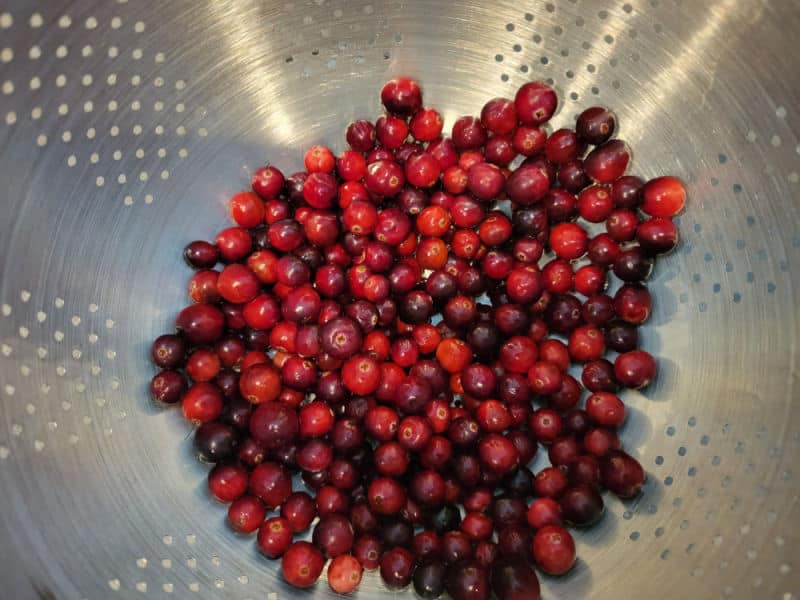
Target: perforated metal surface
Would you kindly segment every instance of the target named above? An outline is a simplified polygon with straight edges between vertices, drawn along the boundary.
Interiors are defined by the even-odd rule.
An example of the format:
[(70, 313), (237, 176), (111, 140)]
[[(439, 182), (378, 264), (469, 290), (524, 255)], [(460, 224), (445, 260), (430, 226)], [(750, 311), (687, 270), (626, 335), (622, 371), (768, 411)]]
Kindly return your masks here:
[[(448, 128), (459, 114), (474, 114), (489, 96), (508, 95), (527, 79), (552, 79), (564, 102), (552, 125), (568, 124), (581, 109), (598, 103), (613, 107), (621, 121), (620, 135), (634, 148), (636, 172), (647, 177), (670, 172), (689, 182), (690, 207), (681, 219), (682, 247), (658, 265), (654, 279), (655, 315), (645, 330), (644, 347), (661, 357), (659, 381), (644, 392), (624, 396), (632, 409), (623, 438), (651, 474), (644, 495), (629, 504), (612, 501), (603, 525), (578, 535), (580, 564), (566, 579), (544, 581), (546, 598), (797, 598), (800, 593), (800, 540), (797, 460), (800, 455), (797, 346), (800, 293), (799, 81), (791, 58), (800, 24), (798, 2), (653, 0), (629, 3), (570, 0), (518, 2), (208, 2), (1, 0), (0, 5), (0, 255), (3, 259), (0, 286), (0, 567), (4, 588), (15, 598), (287, 598), (291, 595), (272, 564), (224, 526), (224, 509), (207, 499), (204, 470), (192, 457), (188, 426), (174, 413), (149, 406), (147, 343), (169, 326), (184, 299), (187, 274), (179, 255), (187, 240), (211, 236), (226, 220), (225, 199), (248, 184), (247, 174), (267, 159), (289, 172), (300, 166), (303, 147), (319, 141), (341, 150), (343, 126), (356, 116), (377, 116), (379, 87), (390, 75), (409, 74), (423, 82), (426, 102), (445, 110)], [(368, 576), (358, 598), (379, 598), (378, 577)], [(309, 596), (333, 597), (322, 582)]]

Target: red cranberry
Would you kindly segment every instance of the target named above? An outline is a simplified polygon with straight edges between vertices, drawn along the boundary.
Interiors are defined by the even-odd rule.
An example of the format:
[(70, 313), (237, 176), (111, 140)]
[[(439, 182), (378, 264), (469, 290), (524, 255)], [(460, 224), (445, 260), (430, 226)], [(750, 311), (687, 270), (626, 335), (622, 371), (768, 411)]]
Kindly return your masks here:
[(553, 467), (547, 467), (538, 473), (534, 480), (534, 489), (536, 497), (558, 498), (566, 489), (568, 485), (568, 480), (566, 474), (560, 469)]
[(250, 422), (250, 431), (252, 436), (266, 447), (272, 449), (281, 447), (295, 439), (300, 429), (296, 412), (291, 408), (282, 404), (269, 401), (259, 405), (252, 415)]
[(291, 527), (286, 519), (279, 517), (275, 517), (265, 521), (260, 527), (257, 539), (257, 543), (260, 551), (269, 558), (274, 559), (281, 557), (286, 553), (292, 543), (293, 533)]
[(554, 525), (548, 525), (536, 532), (533, 542), (533, 555), (537, 565), (541, 570), (550, 575), (562, 575), (569, 571), (575, 563), (576, 555), (574, 540), (568, 531), (562, 527)]
[(447, 570), (443, 562), (434, 559), (419, 565), (414, 571), (413, 580), (415, 592), (422, 598), (427, 600), (439, 598), (445, 592), (445, 582)]
[(614, 370), (616, 378), (620, 384), (628, 388), (637, 389), (647, 386), (653, 380), (656, 370), (656, 363), (652, 356), (648, 353), (641, 350), (633, 350), (619, 355), (614, 362)]
[(300, 491), (290, 494), (283, 503), (281, 507), (281, 515), (290, 525), (294, 532), (301, 532), (307, 530), (316, 515), (316, 508), (314, 502), (310, 496), (305, 492)]
[(614, 300), (606, 294), (593, 294), (588, 297), (584, 303), (582, 308), (581, 315), (586, 322), (596, 326), (603, 326), (610, 322), (615, 315), (615, 307)]
[(538, 530), (550, 525), (554, 525), (561, 526), (563, 523), (561, 513), (561, 508), (558, 502), (551, 498), (543, 497), (534, 500), (528, 509), (526, 516), (527, 522), (532, 529)]
[(233, 502), (228, 509), (228, 521), (231, 527), (237, 532), (248, 534), (253, 532), (261, 526), (266, 516), (266, 510), (262, 502), (257, 498), (253, 496), (242, 496)]
[(350, 555), (341, 555), (333, 559), (328, 567), (327, 577), (330, 588), (335, 592), (341, 594), (347, 594), (356, 590), (361, 582), (363, 568), (360, 562), (354, 557)]
[(627, 352), (636, 349), (638, 342), (638, 328), (634, 325), (625, 322), (615, 321), (610, 324), (606, 331), (606, 339), (608, 347), (617, 352)]
[(291, 477), (287, 470), (282, 466), (276, 463), (270, 462), (265, 462), (255, 467), (251, 474), (249, 487), (250, 493), (256, 496), (262, 500), (268, 508), (274, 508), (280, 506), (288, 497), (292, 491), (292, 484)]
[(588, 248), (588, 236), (585, 230), (577, 224), (571, 223), (563, 223), (555, 226), (551, 229), (549, 242), (552, 249), (558, 257), (568, 260), (573, 260), (579, 258), (585, 254)]
[(384, 477), (373, 480), (368, 489), (368, 499), (372, 510), (383, 515), (388, 515), (397, 514), (402, 508), (406, 498), (405, 492), (403, 488), (396, 480)]
[(501, 135), (511, 133), (514, 129), (517, 123), (516, 109), (513, 101), (503, 98), (496, 98), (486, 103), (481, 112), (481, 122), (488, 131), (494, 134)]
[(585, 435), (583, 439), (583, 445), (585, 450), (597, 457), (605, 456), (610, 450), (619, 448), (620, 444), (619, 439), (616, 433), (607, 429), (599, 428), (595, 428), (589, 430)]
[(586, 389), (592, 392), (613, 392), (617, 390), (618, 384), (614, 372), (613, 366), (607, 359), (591, 360), (585, 364), (581, 375), (581, 379)]
[(446, 531), (442, 537), (442, 559), (449, 564), (455, 564), (463, 560), (467, 560), (473, 556), (473, 548), (470, 540), (465, 534), (460, 531)]
[(222, 412), (224, 405), (224, 400), (221, 392), (217, 386), (211, 383), (201, 382), (190, 387), (182, 399), (182, 408), (183, 414), (186, 419), (195, 423), (206, 423), (215, 420)]
[(614, 263), (613, 268), (614, 274), (620, 279), (626, 282), (638, 282), (648, 278), (652, 270), (653, 264), (652, 259), (645, 254), (640, 247), (633, 247), (621, 253)]
[(153, 362), (158, 366), (165, 369), (172, 369), (182, 367), (186, 359), (186, 343), (180, 336), (171, 334), (166, 334), (158, 337), (153, 343), (151, 349), (151, 354)]
[[(525, 560), (517, 557), (512, 557), (493, 564), (491, 575), (491, 587), (498, 600), (540, 600), (540, 585), (535, 572)], [(527, 547), (525, 553), (529, 552)]]
[(569, 129), (559, 129), (550, 135), (547, 140), (545, 146), (545, 155), (548, 161), (557, 165), (566, 164), (576, 159), (579, 151), (579, 142), (575, 132)]
[(232, 502), (243, 495), (247, 491), (248, 481), (248, 471), (242, 466), (234, 464), (218, 464), (209, 472), (208, 479), (209, 490), (214, 497), (221, 502), (228, 503)]
[(519, 454), (514, 444), (509, 440), (503, 436), (498, 434), (488, 434), (479, 442), (479, 454), (483, 465), (498, 474), (503, 475), (508, 473), (518, 465), (519, 461)]
[(222, 259), (226, 262), (231, 263), (242, 259), (248, 255), (252, 248), (252, 239), (250, 234), (247, 229), (240, 227), (231, 227), (220, 232), (217, 236), (215, 242), (219, 250)]
[(578, 457), (568, 465), (568, 477), (571, 485), (587, 485), (599, 488), (601, 482), (600, 469), (598, 460), (593, 454), (585, 454)]
[(524, 124), (538, 125), (547, 122), (555, 112), (558, 104), (558, 99), (554, 89), (542, 82), (530, 82), (523, 85), (515, 95), (515, 106), (518, 118)]
[(276, 197), (283, 188), (285, 180), (283, 174), (277, 168), (268, 165), (255, 171), (252, 177), (251, 183), (254, 191), (263, 199), (268, 199)]
[(541, 361), (534, 363), (528, 373), (528, 381), (533, 391), (536, 393), (545, 395), (555, 393), (560, 389), (562, 382), (562, 372), (556, 365), (550, 362)]
[(325, 564), (325, 560), (321, 552), (309, 542), (299, 541), (294, 543), (284, 552), (282, 559), (282, 571), (285, 579), (292, 585), (299, 588), (307, 588), (313, 586), (320, 576)]
[(477, 149), (483, 146), (487, 139), (487, 135), (486, 130), (478, 118), (472, 117), (460, 117), (454, 124), (452, 130), (452, 139), (456, 149), (460, 151)]
[(681, 181), (675, 177), (668, 176), (656, 178), (646, 183), (643, 190), (643, 201), (640, 209), (649, 216), (656, 217), (671, 218), (681, 212), (685, 204), (686, 196), (686, 191)]
[(652, 300), (649, 291), (644, 286), (636, 284), (629, 284), (621, 287), (615, 295), (614, 300), (614, 311), (620, 318), (629, 323), (636, 325), (641, 324), (649, 318), (652, 305)]
[(488, 163), (477, 163), (468, 170), (468, 188), (473, 195), (482, 200), (490, 200), (496, 198), (502, 191), (506, 182), (505, 178), (499, 168), (495, 165)]
[(422, 108), (415, 113), (410, 122), (410, 127), (411, 135), (420, 142), (431, 142), (437, 139), (441, 135), (444, 121), (439, 112), (432, 108)]
[(644, 470), (638, 461), (621, 450), (611, 450), (600, 459), (600, 473), (603, 484), (613, 493), (622, 498), (633, 498), (640, 493), (646, 478)]
[(559, 183), (564, 189), (572, 194), (577, 194), (591, 183), (583, 168), (583, 161), (576, 159), (561, 165), (558, 170), (557, 177)]
[(361, 152), (369, 152), (373, 147), (376, 137), (374, 126), (369, 121), (363, 120), (358, 120), (351, 123), (348, 127), (346, 133), (346, 138), (349, 145), (355, 150)]
[(588, 176), (595, 182), (609, 184), (623, 175), (631, 158), (630, 152), (626, 144), (620, 140), (611, 140), (595, 148), (584, 160), (584, 168)]

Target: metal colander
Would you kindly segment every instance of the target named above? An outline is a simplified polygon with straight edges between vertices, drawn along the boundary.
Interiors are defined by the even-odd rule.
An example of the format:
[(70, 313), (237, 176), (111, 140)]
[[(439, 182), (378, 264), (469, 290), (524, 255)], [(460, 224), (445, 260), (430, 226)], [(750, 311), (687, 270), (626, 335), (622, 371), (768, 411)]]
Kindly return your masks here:
[[(426, 103), (444, 109), (447, 129), (458, 115), (476, 114), (487, 98), (510, 95), (525, 80), (550, 79), (563, 100), (552, 126), (572, 123), (580, 110), (599, 103), (615, 109), (641, 176), (675, 174), (688, 182), (690, 205), (680, 220), (682, 246), (658, 264), (652, 283), (656, 307), (642, 345), (661, 358), (659, 380), (643, 392), (625, 393), (631, 414), (622, 437), (650, 474), (644, 494), (630, 503), (612, 500), (602, 525), (577, 534), (580, 562), (568, 578), (543, 580), (545, 598), (726, 598), (796, 600), (800, 594), (798, 349), (800, 289), (800, 84), (792, 58), (800, 23), (797, 0), (438, 1), (315, 1), (0, 0), (0, 257), (0, 565), (5, 599), (219, 598), (283, 600), (297, 595), (248, 540), (226, 528), (223, 508), (207, 498), (204, 467), (193, 458), (189, 427), (178, 413), (152, 407), (147, 394), (149, 341), (169, 327), (185, 299), (188, 276), (180, 251), (191, 239), (212, 237), (227, 221), (228, 196), (248, 185), (248, 173), (268, 160), (288, 173), (300, 168), (303, 149), (314, 142), (343, 149), (343, 128), (352, 118), (379, 114), (378, 89), (388, 77), (405, 73), (422, 82)], [(377, 576), (369, 575), (357, 595), (361, 599), (385, 597)], [(323, 581), (304, 597), (333, 598)]]

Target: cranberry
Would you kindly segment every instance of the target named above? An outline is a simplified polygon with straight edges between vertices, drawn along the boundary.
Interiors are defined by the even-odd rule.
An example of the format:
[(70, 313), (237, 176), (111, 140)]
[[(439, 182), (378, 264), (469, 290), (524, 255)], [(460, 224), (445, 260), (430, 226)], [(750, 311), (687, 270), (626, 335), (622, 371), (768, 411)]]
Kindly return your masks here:
[(623, 251), (615, 261), (613, 267), (614, 274), (620, 279), (626, 282), (638, 282), (648, 278), (651, 272), (653, 264), (652, 259), (645, 254), (641, 248), (634, 247), (627, 250)]
[(435, 599), (440, 597), (445, 591), (445, 584), (447, 569), (443, 562), (434, 559), (420, 565), (415, 569), (413, 577), (414, 590), (422, 599)]
[(550, 186), (550, 181), (546, 172), (540, 167), (533, 165), (522, 165), (510, 174), (506, 180), (505, 191), (511, 201), (517, 204), (524, 205), (529, 205), (538, 203), (543, 199), (549, 190)]
[[(494, 564), (491, 573), (491, 587), (498, 600), (540, 600), (540, 585), (535, 572), (525, 560), (517, 557), (510, 557)], [(526, 553), (530, 551), (526, 547)]]
[(600, 460), (600, 474), (603, 484), (613, 493), (622, 498), (633, 498), (639, 494), (644, 484), (646, 476), (642, 466), (632, 457), (623, 451), (614, 449), (605, 454)]
[(572, 194), (577, 194), (591, 183), (583, 168), (583, 160), (576, 159), (561, 165), (558, 170), (557, 177), (559, 184), (568, 192)]
[(647, 386), (653, 380), (656, 370), (656, 363), (652, 356), (647, 352), (640, 350), (633, 350), (619, 355), (614, 362), (614, 370), (616, 378), (620, 384), (628, 388), (637, 389)]
[(528, 509), (526, 516), (527, 522), (532, 529), (538, 530), (550, 525), (554, 525), (561, 526), (563, 523), (561, 513), (561, 508), (558, 502), (551, 498), (543, 497), (534, 500)]
[(431, 142), (437, 139), (441, 134), (444, 122), (442, 117), (439, 112), (432, 108), (422, 108), (415, 113), (410, 122), (410, 131), (412, 136), (419, 141), (424, 142)]
[(534, 480), (534, 489), (536, 497), (558, 498), (566, 490), (568, 483), (566, 474), (560, 469), (553, 467), (547, 467), (538, 473)]
[(519, 464), (519, 454), (515, 446), (511, 441), (499, 434), (488, 434), (479, 442), (479, 455), (484, 466), (501, 475), (507, 474)]
[[(214, 343), (221, 337), (225, 324), (225, 318), (222, 312), (214, 306), (202, 304), (196, 304), (186, 307), (181, 311), (176, 319), (176, 329), (182, 332), (186, 340), (193, 345), (205, 345)], [(183, 354), (180, 350), (181, 346), (178, 344), (168, 351), (167, 360), (160, 358), (161, 364), (154, 358), (157, 365), (163, 367), (180, 366), (183, 361)], [(160, 346), (155, 352), (162, 354), (162, 350)], [(171, 361), (175, 361), (174, 366)]]
[(228, 521), (231, 527), (236, 531), (240, 533), (248, 534), (253, 532), (261, 526), (266, 516), (266, 510), (263, 504), (258, 498), (249, 495), (240, 497), (231, 504), (228, 510)]
[(590, 360), (585, 364), (581, 375), (581, 379), (586, 389), (592, 392), (613, 392), (617, 390), (618, 384), (614, 372), (613, 365), (606, 359)]
[(606, 340), (609, 348), (617, 352), (627, 352), (636, 349), (638, 342), (638, 328), (634, 325), (625, 322), (615, 321), (609, 325), (606, 331)]
[(248, 481), (248, 472), (244, 467), (234, 464), (218, 464), (209, 472), (208, 481), (209, 490), (214, 497), (221, 502), (228, 503), (232, 502), (241, 496), (247, 491)]
[(215, 420), (222, 412), (224, 405), (224, 400), (221, 392), (217, 386), (211, 383), (201, 382), (190, 387), (182, 399), (182, 410), (185, 418), (195, 423), (206, 423)]
[(476, 363), (467, 366), (462, 373), (461, 379), (466, 393), (478, 398), (486, 398), (492, 395), (495, 389), (496, 383), (496, 376), (489, 368), (484, 365)]
[(568, 522), (580, 527), (584, 527), (589, 526), (595, 523), (601, 518), (604, 511), (604, 506), (602, 498), (596, 487), (589, 485), (581, 484), (568, 488), (559, 499), (564, 519)]
[(588, 176), (597, 183), (611, 183), (623, 175), (631, 158), (630, 152), (626, 144), (619, 140), (611, 140), (595, 148), (584, 160), (584, 168)]
[(502, 191), (506, 182), (505, 178), (498, 166), (488, 163), (477, 163), (468, 170), (468, 188), (473, 195), (482, 200), (490, 200), (497, 197)]
[(605, 456), (610, 450), (619, 448), (620, 444), (619, 439), (616, 433), (607, 429), (599, 428), (595, 428), (588, 431), (583, 438), (583, 445), (585, 450), (598, 457)]
[(180, 372), (172, 370), (164, 370), (154, 376), (151, 381), (150, 388), (151, 397), (156, 401), (168, 404), (173, 404), (181, 401), (187, 390), (188, 386), (186, 379)]
[(674, 249), (678, 242), (678, 231), (676, 225), (668, 219), (660, 217), (656, 217), (640, 223), (636, 231), (636, 239), (642, 249), (651, 254), (661, 254), (666, 253)]
[(251, 184), (254, 191), (263, 199), (269, 199), (277, 196), (283, 188), (285, 180), (283, 174), (277, 168), (268, 165), (255, 171), (252, 177)]
[(158, 337), (153, 343), (151, 349), (151, 354), (153, 362), (158, 366), (165, 369), (172, 369), (182, 367), (186, 359), (186, 344), (181, 336), (170, 334), (166, 334)]
[(588, 235), (584, 229), (578, 225), (573, 223), (563, 223), (555, 226), (551, 229), (549, 242), (552, 249), (558, 257), (568, 260), (573, 260), (579, 258), (585, 254), (588, 248)]
[(556, 365), (550, 362), (542, 361), (533, 364), (531, 368), (528, 372), (528, 381), (533, 391), (543, 395), (556, 393), (560, 389), (562, 382), (562, 372)]
[(614, 114), (607, 109), (602, 107), (593, 107), (583, 111), (578, 117), (576, 125), (576, 130), (579, 137), (586, 142), (593, 145), (599, 145), (605, 143), (614, 133), (616, 126), (616, 119)]
[(487, 132), (480, 120), (474, 117), (460, 117), (454, 124), (452, 130), (452, 139), (456, 149), (460, 151), (477, 149), (483, 146), (487, 139)]
[(345, 554), (350, 551), (354, 542), (354, 533), (353, 528), (346, 516), (340, 514), (332, 513), (322, 517), (315, 527), (313, 534), (313, 542), (323, 553), (328, 558), (333, 558)]
[(389, 112), (393, 114), (404, 115), (412, 115), (418, 111), (422, 106), (422, 93), (418, 83), (411, 79), (406, 77), (400, 77), (390, 81), (384, 85), (381, 91), (381, 101)]
[(385, 552), (382, 557), (380, 563), (380, 571), (381, 577), (386, 587), (392, 590), (402, 589), (410, 583), (413, 574), (414, 564), (414, 559), (410, 552), (406, 549), (397, 547)]
[(206, 241), (198, 240), (190, 243), (185, 247), (183, 256), (187, 263), (195, 269), (210, 269), (214, 267), (219, 259), (219, 249), (214, 245)]
[(591, 454), (585, 454), (578, 457), (568, 465), (568, 477), (571, 485), (587, 485), (599, 488), (601, 482), (599, 462), (597, 458)]
[(397, 514), (402, 508), (406, 498), (405, 492), (403, 488), (396, 480), (385, 477), (375, 479), (369, 486), (368, 491), (368, 499), (372, 510), (383, 515), (388, 515)]
[(307, 530), (316, 515), (316, 509), (313, 499), (305, 492), (294, 492), (286, 498), (281, 507), (281, 515), (290, 525), (293, 532), (301, 532)]
[(299, 541), (293, 543), (284, 553), (282, 559), (282, 571), (285, 579), (292, 585), (299, 588), (307, 588), (313, 586), (321, 575), (325, 563), (325, 559), (320, 551), (309, 542)]
[(545, 146), (545, 155), (548, 161), (557, 165), (566, 164), (576, 159), (580, 148), (578, 138), (575, 132), (569, 129), (559, 129), (550, 135), (547, 140)]
[(550, 575), (562, 575), (569, 571), (575, 563), (576, 555), (574, 540), (568, 531), (562, 527), (555, 525), (548, 525), (538, 530), (534, 537), (533, 544), (533, 555), (537, 565), (541, 570)]
[(281, 517), (273, 517), (263, 522), (259, 530), (257, 538), (258, 549), (268, 558), (275, 559), (284, 555), (288, 550), (292, 544), (293, 532), (291, 527), (287, 520)]
[(346, 138), (349, 145), (355, 150), (361, 152), (369, 152), (373, 147), (376, 137), (374, 126), (369, 121), (363, 120), (353, 121), (347, 128), (346, 133)]
[(332, 560), (328, 568), (327, 576), (329, 585), (334, 592), (341, 594), (347, 594), (357, 589), (361, 581), (363, 568), (361, 564), (357, 559), (350, 555), (341, 555)]
[(194, 438), (194, 447), (199, 459), (205, 462), (214, 463), (226, 460), (232, 456), (238, 443), (239, 435), (233, 426), (215, 421), (211, 421), (203, 424), (196, 430)]
[(442, 557), (445, 562), (452, 565), (472, 557), (473, 553), (472, 543), (468, 537), (460, 531), (447, 531), (442, 536)]
[(446, 589), (453, 600), (488, 600), (490, 596), (489, 576), (485, 567), (475, 560), (468, 560), (454, 565), (449, 569), (446, 582)]
[(643, 191), (643, 201), (640, 209), (649, 216), (668, 218), (675, 216), (683, 210), (686, 198), (686, 191), (681, 181), (675, 177), (667, 176), (651, 180), (645, 184)]
[(523, 85), (515, 95), (515, 106), (518, 118), (523, 124), (538, 125), (547, 122), (555, 112), (558, 104), (558, 99), (554, 89), (542, 82), (530, 82)]
[(603, 332), (593, 325), (585, 325), (577, 328), (570, 334), (569, 343), (569, 353), (572, 358), (579, 362), (584, 362), (598, 359), (605, 353), (605, 342)]

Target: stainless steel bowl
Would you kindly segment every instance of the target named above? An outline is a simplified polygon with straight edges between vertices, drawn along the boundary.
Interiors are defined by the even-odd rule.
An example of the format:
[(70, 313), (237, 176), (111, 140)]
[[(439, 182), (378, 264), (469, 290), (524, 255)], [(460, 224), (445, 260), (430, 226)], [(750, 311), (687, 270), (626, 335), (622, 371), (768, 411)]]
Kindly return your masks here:
[[(602, 526), (578, 534), (580, 564), (567, 578), (543, 581), (546, 598), (755, 598), (790, 600), (800, 596), (798, 329), (800, 294), (799, 82), (794, 61), (800, 6), (797, 1), (584, 0), (393, 2), (220, 0), (207, 2), (7, 0), (0, 3), (0, 188), (2, 192), (0, 314), (0, 490), (0, 568), (5, 598), (290, 598), (298, 593), (286, 587), (275, 564), (258, 556), (253, 544), (226, 529), (223, 508), (207, 499), (204, 468), (192, 458), (188, 427), (175, 412), (153, 408), (147, 395), (149, 341), (169, 327), (184, 299), (188, 273), (179, 256), (186, 241), (210, 237), (227, 220), (225, 202), (267, 158), (288, 172), (300, 167), (303, 147), (319, 141), (343, 149), (343, 128), (353, 117), (377, 115), (379, 86), (390, 76), (407, 73), (423, 82), (426, 101), (445, 110), (448, 124), (530, 79), (552, 79), (564, 102), (552, 125), (568, 124), (582, 108), (603, 103), (618, 112), (622, 135), (636, 151), (635, 169), (640, 175), (677, 174), (689, 183), (690, 203), (681, 220), (681, 250), (660, 262), (654, 277), (655, 312), (643, 345), (660, 357), (660, 377), (646, 392), (626, 394), (632, 414), (623, 436), (650, 474), (646, 492), (632, 503), (612, 502)], [(375, 575), (367, 577), (358, 598), (385, 597)], [(333, 598), (323, 582), (306, 597)]]

